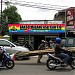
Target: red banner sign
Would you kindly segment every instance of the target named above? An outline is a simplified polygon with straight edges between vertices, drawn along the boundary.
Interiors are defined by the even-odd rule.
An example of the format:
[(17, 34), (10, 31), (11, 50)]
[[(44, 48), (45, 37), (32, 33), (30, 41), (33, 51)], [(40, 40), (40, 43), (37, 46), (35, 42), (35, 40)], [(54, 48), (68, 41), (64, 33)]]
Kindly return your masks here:
[(66, 23), (67, 29), (71, 30), (70, 29), (72, 30), (74, 27), (74, 9), (72, 8), (70, 8), (66, 10)]

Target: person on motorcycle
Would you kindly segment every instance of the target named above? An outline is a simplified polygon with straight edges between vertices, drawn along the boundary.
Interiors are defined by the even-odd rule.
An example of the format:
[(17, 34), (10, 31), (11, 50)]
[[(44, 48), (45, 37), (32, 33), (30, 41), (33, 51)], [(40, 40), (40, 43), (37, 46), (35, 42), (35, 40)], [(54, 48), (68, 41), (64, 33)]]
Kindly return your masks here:
[(1, 46), (0, 47), (0, 63), (2, 60), (3, 52), (5, 52), (4, 48)]
[(71, 57), (67, 54), (65, 53), (68, 51), (62, 48), (61, 47), (60, 43), (61, 45), (61, 39), (60, 38), (56, 38), (55, 51), (55, 55), (58, 57), (63, 58), (64, 65), (66, 65), (68, 61), (68, 59)]

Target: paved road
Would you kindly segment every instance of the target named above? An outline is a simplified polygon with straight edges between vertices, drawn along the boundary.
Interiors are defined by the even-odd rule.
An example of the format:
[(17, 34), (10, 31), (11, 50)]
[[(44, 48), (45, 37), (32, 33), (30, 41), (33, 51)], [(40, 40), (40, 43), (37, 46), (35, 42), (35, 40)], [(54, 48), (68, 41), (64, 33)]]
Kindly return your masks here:
[(31, 59), (29, 60), (15, 61), (15, 63), (16, 63), (14, 68), (12, 69), (8, 69), (8, 70), (5, 68), (0, 68), (0, 75), (75, 75), (75, 70), (72, 70), (72, 69), (68, 67), (69, 68), (59, 68), (55, 70), (50, 71), (50, 70), (47, 69), (46, 64), (47, 57), (43, 57), (42, 59), (42, 63), (38, 64), (37, 61), (37, 57), (31, 57)]

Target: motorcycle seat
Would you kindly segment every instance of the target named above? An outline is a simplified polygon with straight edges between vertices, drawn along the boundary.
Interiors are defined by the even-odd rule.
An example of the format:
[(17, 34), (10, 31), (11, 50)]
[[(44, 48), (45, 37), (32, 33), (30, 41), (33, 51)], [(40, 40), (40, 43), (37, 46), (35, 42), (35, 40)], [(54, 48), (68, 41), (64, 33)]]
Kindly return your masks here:
[(55, 55), (49, 54), (50, 56), (51, 57), (55, 59), (61, 61), (59, 62), (63, 62), (63, 60), (59, 58), (59, 57)]

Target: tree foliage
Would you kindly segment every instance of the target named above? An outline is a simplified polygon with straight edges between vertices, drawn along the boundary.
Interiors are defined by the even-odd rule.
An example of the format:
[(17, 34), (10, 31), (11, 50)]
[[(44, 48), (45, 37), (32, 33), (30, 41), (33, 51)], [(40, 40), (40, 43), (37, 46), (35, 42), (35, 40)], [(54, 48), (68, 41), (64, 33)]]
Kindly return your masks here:
[[(11, 6), (6, 8), (5, 8), (2, 13), (2, 29), (1, 27), (2, 31), (1, 29), (1, 34), (4, 35), (8, 32), (8, 24), (11, 23), (18, 23), (22, 20), (20, 14), (18, 14), (16, 6)], [(7, 18), (6, 19), (6, 17), (7, 17)]]
[(6, 15), (8, 18), (8, 23), (14, 23), (22, 21), (21, 20), (21, 16), (18, 14), (17, 9), (15, 6), (11, 6), (7, 8), (5, 8), (4, 12), (3, 10), (3, 15), (4, 19), (3, 17), (4, 21), (6, 21)]

